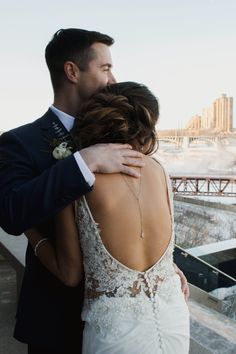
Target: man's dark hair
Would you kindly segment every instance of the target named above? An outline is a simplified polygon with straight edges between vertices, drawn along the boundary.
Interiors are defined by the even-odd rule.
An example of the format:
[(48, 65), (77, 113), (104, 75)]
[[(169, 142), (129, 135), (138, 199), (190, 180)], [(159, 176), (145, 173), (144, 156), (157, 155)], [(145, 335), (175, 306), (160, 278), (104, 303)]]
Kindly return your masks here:
[(86, 70), (90, 61), (94, 58), (94, 51), (90, 48), (93, 43), (102, 43), (111, 46), (114, 42), (113, 38), (105, 34), (99, 32), (93, 31), (89, 31), (82, 29), (72, 28), (67, 29), (61, 29), (56, 32), (51, 40), (46, 47), (45, 52), (45, 57), (46, 61), (50, 74), (54, 90), (58, 89), (62, 84), (65, 77), (64, 68), (64, 63), (67, 61), (71, 61), (75, 63), (79, 68), (82, 71)]

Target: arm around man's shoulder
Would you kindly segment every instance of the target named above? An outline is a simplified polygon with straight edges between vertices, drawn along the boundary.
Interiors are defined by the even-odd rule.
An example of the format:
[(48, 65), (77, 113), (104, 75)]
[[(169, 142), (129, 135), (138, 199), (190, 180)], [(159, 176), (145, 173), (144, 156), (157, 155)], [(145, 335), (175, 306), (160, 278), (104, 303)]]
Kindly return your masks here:
[(59, 211), (76, 199), (76, 198), (90, 190), (90, 188), (84, 179), (73, 156), (70, 156), (65, 159), (46, 166), (45, 170), (40, 171), (38, 165), (37, 160), (45, 158), (41, 150), (43, 146), (37, 146), (41, 143), (36, 135), (35, 143), (33, 137), (34, 132), (29, 125), (5, 133), (0, 136), (0, 226), (7, 232), (14, 235), (19, 235), (27, 229), (33, 226), (37, 225), (53, 216)]

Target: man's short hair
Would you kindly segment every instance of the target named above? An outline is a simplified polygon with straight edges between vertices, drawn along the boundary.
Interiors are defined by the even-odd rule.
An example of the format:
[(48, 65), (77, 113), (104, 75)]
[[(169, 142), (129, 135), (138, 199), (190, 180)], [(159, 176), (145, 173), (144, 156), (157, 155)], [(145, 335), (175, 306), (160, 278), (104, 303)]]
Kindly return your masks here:
[(103, 43), (107, 45), (107, 46), (111, 46), (114, 42), (113, 38), (105, 34), (98, 32), (94, 31), (90, 31), (82, 29), (72, 28), (66, 29), (61, 29), (56, 32), (51, 40), (46, 47), (45, 52), (45, 57), (46, 61), (50, 74), (54, 90), (58, 89), (62, 84), (65, 77), (64, 69), (64, 65), (66, 61), (71, 61), (75, 63), (82, 71), (86, 70), (90, 61), (94, 58), (94, 51), (90, 48), (93, 43)]

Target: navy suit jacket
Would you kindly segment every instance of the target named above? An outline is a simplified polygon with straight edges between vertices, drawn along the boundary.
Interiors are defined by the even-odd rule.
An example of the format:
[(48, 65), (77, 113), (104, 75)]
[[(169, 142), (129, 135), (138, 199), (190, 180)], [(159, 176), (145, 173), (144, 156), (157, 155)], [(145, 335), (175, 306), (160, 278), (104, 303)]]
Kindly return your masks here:
[[(85, 180), (73, 156), (58, 161), (53, 158), (50, 143), (54, 138), (58, 138), (57, 133), (63, 133), (67, 139), (68, 134), (64, 127), (54, 113), (49, 109), (44, 116), (31, 123), (2, 134), (0, 138), (0, 225), (8, 234), (19, 235), (31, 227), (38, 227), (45, 237), (49, 237), (53, 241), (55, 237), (53, 221), (53, 216), (59, 211), (82, 195), (86, 193), (91, 189)], [(71, 288), (64, 285), (40, 263), (28, 243), (26, 254), (26, 263), (25, 272), (18, 304), (14, 336), (20, 341), (34, 345), (58, 350), (67, 349), (69, 354), (73, 352), (71, 348), (76, 347), (75, 352), (79, 353), (81, 346), (82, 324), (80, 317), (83, 293), (82, 286)]]

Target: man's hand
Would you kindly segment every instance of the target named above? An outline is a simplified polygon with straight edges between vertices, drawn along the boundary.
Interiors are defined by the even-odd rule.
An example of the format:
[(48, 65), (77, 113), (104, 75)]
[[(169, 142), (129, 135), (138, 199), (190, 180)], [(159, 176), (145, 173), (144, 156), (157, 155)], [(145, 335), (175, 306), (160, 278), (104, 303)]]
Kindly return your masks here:
[(125, 144), (110, 144), (97, 144), (81, 150), (79, 152), (81, 156), (87, 165), (91, 172), (96, 173), (119, 173), (119, 172), (135, 177), (140, 177), (140, 173), (130, 166), (137, 167), (142, 167), (145, 165), (142, 158), (143, 154), (132, 149), (131, 145)]
[(176, 272), (179, 276), (181, 281), (181, 288), (185, 298), (185, 301), (187, 301), (189, 297), (189, 288), (186, 277), (185, 276), (183, 272), (179, 269), (175, 263), (173, 263), (174, 268)]

